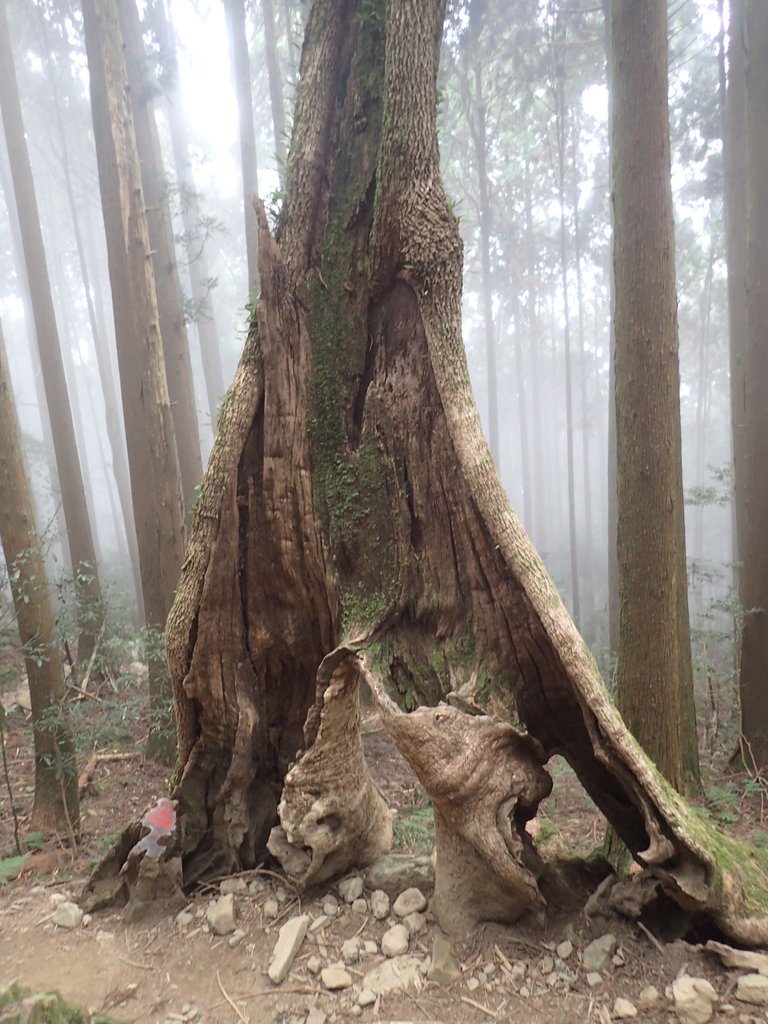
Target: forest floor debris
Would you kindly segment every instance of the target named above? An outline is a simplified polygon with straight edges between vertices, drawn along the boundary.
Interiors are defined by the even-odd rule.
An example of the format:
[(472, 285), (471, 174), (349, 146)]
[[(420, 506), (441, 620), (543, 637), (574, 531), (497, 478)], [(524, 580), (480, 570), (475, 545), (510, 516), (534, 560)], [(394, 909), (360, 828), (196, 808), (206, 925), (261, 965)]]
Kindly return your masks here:
[[(384, 732), (369, 720), (365, 737), (367, 755), (389, 805), (397, 809), (396, 852), (368, 870), (299, 896), (272, 871), (254, 871), (218, 881), (190, 895), (186, 909), (151, 925), (127, 924), (114, 912), (65, 918), (62, 907), (76, 901), (88, 871), (124, 823), (166, 792), (166, 770), (135, 757), (97, 760), (83, 803), (83, 838), (76, 858), (48, 843), (18, 866), (17, 877), (0, 887), (0, 987), (15, 981), (37, 993), (55, 988), (67, 1000), (120, 1024), (344, 1024), (351, 1021), (474, 1024), (487, 1021), (562, 1024), (636, 1019), (651, 1024), (703, 1021), (768, 1022), (768, 979), (760, 973), (766, 958), (711, 941), (705, 946), (661, 939), (614, 912), (608, 898), (588, 900), (602, 880), (600, 873), (574, 872), (567, 904), (550, 905), (545, 924), (524, 921), (513, 927), (489, 925), (458, 942), (441, 935), (427, 908), (432, 882), (429, 815), (422, 791)], [(589, 853), (599, 842), (604, 822), (565, 766), (555, 766), (555, 789), (535, 823), (538, 846), (560, 855)], [(28, 725), (21, 716), (11, 719), (7, 741), (21, 824), (31, 808), (32, 760)], [(728, 804), (729, 823), (751, 839), (761, 828), (759, 793), (754, 804), (745, 796)], [(0, 797), (0, 849), (10, 847), (14, 830), (6, 796)], [(144, 737), (139, 716), (123, 736), (122, 746), (135, 751)], [(722, 795), (738, 788), (732, 777), (717, 782), (715, 793)], [(216, 914), (222, 907), (227, 912), (223, 928)]]

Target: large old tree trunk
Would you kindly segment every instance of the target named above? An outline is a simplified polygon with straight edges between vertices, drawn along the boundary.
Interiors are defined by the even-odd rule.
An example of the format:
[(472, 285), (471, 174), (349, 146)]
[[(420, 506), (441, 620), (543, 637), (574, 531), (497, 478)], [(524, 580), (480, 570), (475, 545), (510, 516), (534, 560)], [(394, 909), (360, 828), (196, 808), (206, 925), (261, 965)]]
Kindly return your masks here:
[[(762, 861), (694, 816), (641, 752), (608, 699), (595, 666), (500, 486), (473, 404), (460, 331), (461, 243), (440, 182), (435, 126), (436, 78), (442, 21), (442, 0), (363, 3), (356, 0), (314, 0), (308, 24), (283, 213), (273, 240), (259, 210), (261, 293), (206, 476), (166, 639), (179, 716), (180, 768), (176, 791), (185, 882), (255, 864), (269, 846), (307, 885), (374, 858), (390, 843), (389, 815), (367, 772), (358, 734), (357, 686), (367, 680), (385, 723), (434, 800), (437, 834), (436, 912), (443, 926), (456, 931), (483, 919), (511, 919), (541, 904), (536, 857), (524, 826), (551, 785), (543, 765), (554, 752), (563, 753), (627, 845), (679, 902), (714, 919), (726, 933), (750, 942), (768, 938), (768, 874)], [(503, 716), (463, 714), (468, 699)]]

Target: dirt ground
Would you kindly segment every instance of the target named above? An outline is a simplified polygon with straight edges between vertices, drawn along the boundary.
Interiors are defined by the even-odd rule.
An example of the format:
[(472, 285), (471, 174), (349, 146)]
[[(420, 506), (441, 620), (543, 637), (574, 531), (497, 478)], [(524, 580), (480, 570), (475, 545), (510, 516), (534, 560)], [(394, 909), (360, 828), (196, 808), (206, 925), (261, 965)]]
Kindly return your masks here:
[[(709, 979), (720, 998), (711, 1020), (768, 1021), (768, 1010), (735, 1001), (736, 974), (725, 970), (702, 948), (679, 940), (663, 945), (644, 929), (617, 916), (585, 915), (585, 902), (600, 880), (600, 871), (573, 872), (544, 921), (523, 921), (511, 927), (489, 926), (455, 943), (463, 974), (448, 987), (429, 980), (423, 972), (405, 992), (384, 995), (364, 1009), (357, 1002), (364, 972), (383, 960), (379, 941), (391, 922), (354, 911), (339, 898), (336, 886), (300, 895), (267, 867), (243, 876), (249, 887), (235, 896), (241, 937), (217, 937), (208, 931), (204, 914), (218, 887), (214, 884), (189, 895), (190, 921), (183, 927), (171, 917), (150, 925), (124, 923), (118, 913), (102, 912), (70, 932), (56, 927), (51, 919), (59, 901), (78, 897), (90, 869), (123, 825), (167, 792), (166, 771), (138, 755), (146, 732), (139, 699), (124, 694), (81, 703), (76, 710), (79, 734), (99, 743), (80, 751), (81, 772), (91, 755), (92, 776), (82, 799), (82, 835), (76, 854), (49, 840), (27, 858), (18, 877), (0, 883), (0, 985), (15, 980), (37, 991), (53, 988), (91, 1012), (105, 1011), (117, 1022), (228, 1024), (291, 1024), (351, 1021), (443, 1022), (449, 1024), (500, 1021), (552, 1024), (615, 1020), (617, 996), (641, 1006), (640, 992), (654, 985), (659, 1001), (639, 1013), (639, 1019), (650, 1022), (677, 1021), (668, 987), (681, 972)], [(368, 762), (390, 805), (397, 809), (396, 844), (401, 850), (430, 851), (432, 838), (429, 808), (419, 785), (373, 717), (364, 727)], [(537, 840), (548, 855), (586, 855), (600, 844), (604, 822), (564, 763), (551, 765), (556, 787), (537, 818)], [(709, 784), (710, 813), (761, 843), (763, 790), (743, 777), (728, 777)], [(22, 710), (8, 717), (6, 736), (8, 769), (23, 836), (32, 801), (32, 764), (28, 715)], [(309, 931), (288, 979), (274, 987), (266, 973), (280, 924), (298, 912), (321, 924)], [(369, 942), (369, 951), (347, 967), (354, 987), (330, 993), (310, 967), (341, 961), (341, 942), (356, 935)], [(617, 950), (597, 982), (579, 961), (589, 941), (608, 932), (617, 938)], [(0, 872), (14, 851), (11, 809), (4, 781), (0, 778)], [(424, 929), (411, 937), (408, 952), (428, 965), (437, 928), (427, 912)], [(330, 893), (337, 898), (339, 913), (323, 924), (323, 905)], [(558, 956), (558, 945), (567, 939), (573, 949), (566, 958)], [(275, 919), (266, 914), (276, 897), (279, 910)]]

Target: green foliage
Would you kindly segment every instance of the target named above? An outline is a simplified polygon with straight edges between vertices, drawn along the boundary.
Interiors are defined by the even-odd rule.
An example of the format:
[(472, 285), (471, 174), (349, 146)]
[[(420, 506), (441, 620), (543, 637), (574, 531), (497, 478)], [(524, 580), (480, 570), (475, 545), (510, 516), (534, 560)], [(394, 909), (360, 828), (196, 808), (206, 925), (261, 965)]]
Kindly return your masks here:
[(0, 1024), (116, 1024), (112, 1018), (100, 1012), (92, 1014), (66, 1002), (58, 992), (51, 991), (35, 994), (29, 989), (15, 983), (0, 985)]
[(435, 830), (433, 809), (430, 802), (423, 806), (406, 812), (395, 820), (393, 828), (393, 848), (413, 852), (431, 852), (435, 844)]

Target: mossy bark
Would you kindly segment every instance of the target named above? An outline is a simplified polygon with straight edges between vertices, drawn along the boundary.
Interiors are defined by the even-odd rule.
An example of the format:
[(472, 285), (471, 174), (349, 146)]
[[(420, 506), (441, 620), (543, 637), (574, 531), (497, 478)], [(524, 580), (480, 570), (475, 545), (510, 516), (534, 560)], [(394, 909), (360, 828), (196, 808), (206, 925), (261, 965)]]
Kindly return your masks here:
[(181, 758), (176, 788), (185, 882), (257, 864), (279, 815), (284, 835), (269, 848), (299, 847), (291, 868), (306, 884), (376, 855), (387, 842), (388, 823), (359, 753), (354, 693), (361, 676), (372, 688), (384, 722), (433, 797), (438, 811), (437, 914), (452, 931), (501, 914), (508, 919), (541, 905), (537, 859), (524, 829), (549, 785), (543, 765), (553, 753), (563, 753), (631, 851), (681, 903), (710, 916), (729, 934), (751, 941), (768, 937), (768, 871), (764, 857), (722, 836), (690, 811), (633, 741), (607, 695), (595, 665), (504, 493), (485, 443), (471, 392), (460, 329), (461, 243), (440, 182), (436, 136), (436, 80), (443, 11), (440, 0), (315, 0), (309, 16), (283, 212), (274, 239), (259, 207), (261, 291), (237, 375), (222, 414), (168, 628), (168, 657), (177, 698)]

